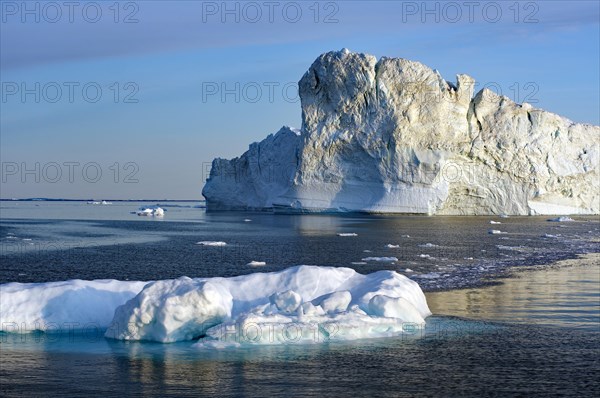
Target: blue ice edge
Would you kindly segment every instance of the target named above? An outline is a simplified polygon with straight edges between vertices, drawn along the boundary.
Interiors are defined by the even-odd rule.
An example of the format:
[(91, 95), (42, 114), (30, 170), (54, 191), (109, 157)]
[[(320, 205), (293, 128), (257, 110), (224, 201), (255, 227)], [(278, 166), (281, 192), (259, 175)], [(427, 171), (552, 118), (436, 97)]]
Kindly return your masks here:
[(64, 328), (59, 331), (34, 331), (27, 333), (18, 333), (0, 332), (0, 343), (3, 352), (16, 351), (107, 355), (137, 358), (151, 358), (160, 359), (167, 355), (181, 360), (214, 359), (230, 359), (238, 357), (269, 355), (276, 353), (283, 353), (287, 356), (305, 356), (307, 349), (312, 351), (355, 349), (359, 347), (365, 349), (401, 344), (427, 343), (437, 341), (449, 342), (469, 336), (482, 334), (493, 336), (506, 330), (507, 326), (501, 323), (467, 319), (449, 316), (434, 316), (428, 317), (424, 327), (419, 327), (413, 324), (407, 324), (402, 333), (396, 336), (350, 340), (330, 338), (321, 333), (318, 341), (308, 343), (304, 341), (273, 344), (252, 344), (228, 345), (221, 347), (198, 348), (195, 344), (199, 341), (185, 341), (166, 344), (158, 342), (116, 340), (104, 337), (106, 329), (96, 328), (84, 329)]

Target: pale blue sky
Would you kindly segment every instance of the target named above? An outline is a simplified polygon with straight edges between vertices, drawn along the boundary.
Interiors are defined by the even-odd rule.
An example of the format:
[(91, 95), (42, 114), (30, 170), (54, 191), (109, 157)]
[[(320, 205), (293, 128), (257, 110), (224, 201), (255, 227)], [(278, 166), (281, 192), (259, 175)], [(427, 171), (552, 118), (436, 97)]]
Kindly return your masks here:
[[(438, 70), (449, 81), (458, 73), (470, 74), (483, 86), (495, 87), (520, 103), (527, 98), (535, 105), (580, 122), (599, 124), (600, 8), (598, 1), (560, 2), (475, 2), (470, 10), (465, 2), (429, 2), (423, 11), (423, 2), (319, 2), (240, 2), (229, 2), (230, 13), (223, 12), (222, 2), (164, 1), (120, 2), (118, 16), (112, 2), (88, 4), (81, 2), (71, 11), (59, 2), (59, 9), (32, 1), (25, 11), (21, 2), (2, 1), (0, 41), (2, 90), (0, 154), (3, 165), (1, 197), (146, 198), (199, 199), (207, 166), (214, 157), (238, 157), (249, 145), (285, 125), (300, 127), (300, 106), (292, 87), (320, 53), (345, 47), (353, 51), (418, 60)], [(234, 94), (219, 95), (223, 85), (240, 95), (237, 102)], [(97, 102), (92, 102), (98, 86), (103, 90)], [(94, 4), (100, 4), (101, 16), (96, 17)], [(205, 90), (216, 87), (220, 91), (212, 96)], [(128, 94), (136, 103), (123, 102)], [(73, 87), (73, 98), (69, 98), (69, 84)], [(24, 87), (34, 92), (22, 96)], [(122, 170), (116, 176), (114, 163)], [(134, 23), (123, 23), (128, 15)]]

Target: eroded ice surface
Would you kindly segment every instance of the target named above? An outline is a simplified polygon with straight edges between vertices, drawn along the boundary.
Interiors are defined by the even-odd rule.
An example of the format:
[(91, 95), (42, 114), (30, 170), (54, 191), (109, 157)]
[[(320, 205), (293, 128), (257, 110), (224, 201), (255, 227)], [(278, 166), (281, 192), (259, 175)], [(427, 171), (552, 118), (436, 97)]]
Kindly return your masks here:
[(229, 278), (214, 277), (201, 279), (182, 278), (152, 282), (98, 281), (77, 280), (34, 284), (11, 283), (0, 286), (0, 321), (3, 332), (47, 330), (49, 325), (63, 329), (67, 323), (70, 328), (83, 328), (87, 325), (106, 329), (106, 337), (117, 339), (171, 342), (201, 339), (197, 346), (219, 346), (231, 344), (273, 344), (289, 342), (313, 342), (332, 337), (342, 340), (391, 336), (401, 334), (408, 322), (412, 328), (421, 327), (430, 312), (424, 295), (417, 283), (393, 271), (381, 271), (366, 275), (360, 274), (349, 268), (297, 266), (278, 272), (252, 274)]

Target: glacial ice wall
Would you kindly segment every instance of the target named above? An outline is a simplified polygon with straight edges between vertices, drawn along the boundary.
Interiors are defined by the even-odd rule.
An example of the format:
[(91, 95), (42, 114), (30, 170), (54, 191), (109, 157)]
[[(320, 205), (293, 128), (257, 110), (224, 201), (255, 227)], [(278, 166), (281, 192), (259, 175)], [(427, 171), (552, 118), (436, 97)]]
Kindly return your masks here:
[(518, 104), (485, 88), (473, 96), (475, 80), (467, 75), (458, 75), (456, 83), (448, 82), (436, 71), (420, 63), (404, 59), (382, 58), (342, 50), (321, 55), (299, 81), (299, 90), (302, 107), (302, 127), (300, 131), (284, 128), (259, 143), (254, 143), (241, 157), (231, 160), (215, 159), (203, 192), (209, 209), (273, 209), (294, 212), (344, 211), (460, 215), (495, 214), (531, 215), (540, 214), (598, 214), (600, 210), (600, 127), (577, 123), (526, 104)]

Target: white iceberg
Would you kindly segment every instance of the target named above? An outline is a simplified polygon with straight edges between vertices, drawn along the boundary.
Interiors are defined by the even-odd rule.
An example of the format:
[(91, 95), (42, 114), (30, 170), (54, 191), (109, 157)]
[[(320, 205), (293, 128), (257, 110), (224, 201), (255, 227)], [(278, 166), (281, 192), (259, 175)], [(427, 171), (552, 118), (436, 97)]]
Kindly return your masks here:
[(182, 278), (152, 282), (94, 281), (78, 280), (32, 284), (11, 283), (0, 285), (0, 330), (7, 332), (87, 328), (92, 327), (106, 329), (106, 337), (117, 339), (168, 342), (202, 339), (198, 346), (253, 344), (272, 344), (383, 337), (401, 334), (408, 323), (413, 327), (423, 327), (424, 319), (431, 314), (424, 295), (417, 283), (393, 271), (379, 271), (365, 276), (349, 268), (297, 266), (278, 272), (252, 274), (229, 278)]
[(229, 209), (269, 209), (276, 212), (348, 212), (462, 215), (527, 215), (598, 214), (600, 210), (600, 127), (578, 123), (527, 104), (519, 104), (486, 88), (475, 94), (476, 81), (465, 74), (457, 75), (455, 82), (449, 82), (437, 71), (417, 62), (405, 59), (374, 56), (346, 51), (332, 51), (318, 57), (299, 81), (302, 122), (300, 131), (284, 126), (279, 132), (251, 145), (245, 153), (231, 160), (215, 159), (202, 193), (210, 210)]

